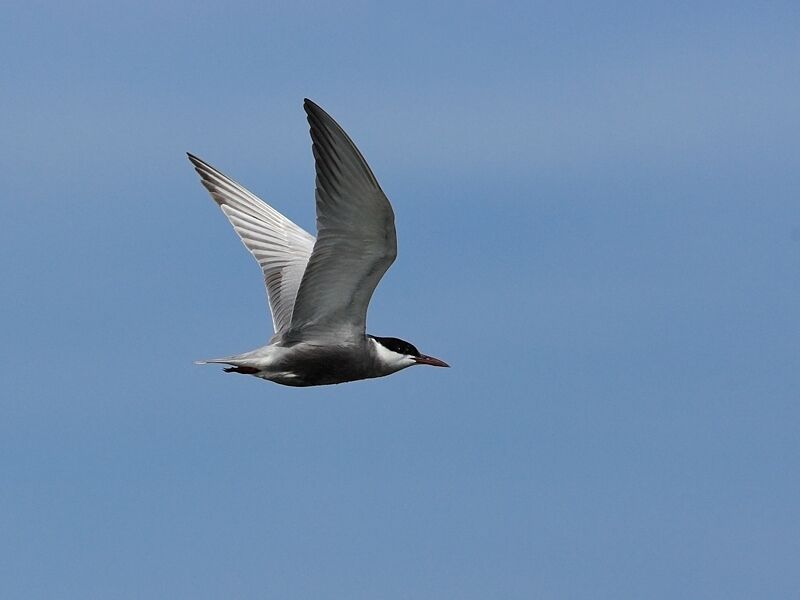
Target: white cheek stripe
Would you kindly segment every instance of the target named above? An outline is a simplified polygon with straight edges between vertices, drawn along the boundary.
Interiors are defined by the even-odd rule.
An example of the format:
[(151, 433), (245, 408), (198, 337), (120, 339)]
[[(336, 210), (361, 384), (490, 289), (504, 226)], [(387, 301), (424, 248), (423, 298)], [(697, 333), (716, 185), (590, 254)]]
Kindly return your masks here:
[(402, 354), (390, 350), (372, 338), (371, 341), (376, 349), (376, 353), (381, 362), (388, 365), (398, 365), (414, 361)]

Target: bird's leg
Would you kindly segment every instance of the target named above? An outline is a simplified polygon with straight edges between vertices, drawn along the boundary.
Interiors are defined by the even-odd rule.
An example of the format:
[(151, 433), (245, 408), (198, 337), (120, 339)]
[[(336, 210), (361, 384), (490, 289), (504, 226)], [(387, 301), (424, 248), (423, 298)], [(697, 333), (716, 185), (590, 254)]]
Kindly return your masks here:
[(253, 367), (245, 366), (234, 366), (230, 367), (224, 368), (224, 372), (231, 373), (229, 372), (234, 372), (242, 374), (247, 374), (254, 375), (258, 373), (259, 369)]

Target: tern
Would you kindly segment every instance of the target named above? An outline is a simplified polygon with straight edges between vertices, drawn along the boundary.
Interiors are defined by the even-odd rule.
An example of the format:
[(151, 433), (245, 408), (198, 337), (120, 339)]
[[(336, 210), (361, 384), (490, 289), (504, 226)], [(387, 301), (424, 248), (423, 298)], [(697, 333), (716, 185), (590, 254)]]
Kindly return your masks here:
[(317, 239), (233, 180), (192, 154), (187, 154), (204, 185), (262, 269), (275, 333), (267, 345), (239, 355), (198, 361), (198, 364), (225, 364), (225, 371), (250, 375), (288, 386), (318, 386), (385, 376), (414, 365), (449, 367), (444, 361), (420, 353), (414, 345), (399, 338), (374, 336), (366, 333), (367, 307), (377, 284), (396, 258), (397, 247), (393, 208), (359, 150), (335, 120), (313, 102), (305, 98), (304, 107), (310, 127), (316, 175), (316, 218), (318, 234)]

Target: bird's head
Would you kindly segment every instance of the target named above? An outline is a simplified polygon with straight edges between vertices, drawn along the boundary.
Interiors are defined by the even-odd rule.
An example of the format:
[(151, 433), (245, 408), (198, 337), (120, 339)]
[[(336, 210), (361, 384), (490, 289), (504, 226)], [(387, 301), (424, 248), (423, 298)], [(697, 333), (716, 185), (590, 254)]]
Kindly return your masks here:
[(420, 353), (414, 345), (399, 338), (370, 336), (375, 348), (378, 359), (383, 367), (392, 372), (398, 371), (405, 368), (416, 365), (427, 365), (441, 367), (449, 367), (449, 365), (440, 359), (425, 355)]

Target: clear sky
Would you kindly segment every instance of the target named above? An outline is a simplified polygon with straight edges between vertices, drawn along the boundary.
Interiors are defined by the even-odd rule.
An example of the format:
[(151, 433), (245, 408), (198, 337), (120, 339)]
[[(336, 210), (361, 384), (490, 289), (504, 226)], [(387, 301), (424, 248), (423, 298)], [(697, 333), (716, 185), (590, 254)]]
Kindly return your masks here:
[[(566, 3), (344, 2), (285, 3), (17, 2), (5, 7), (0, 25), (0, 157), (2, 220), (0, 240), (0, 598), (256, 598), (375, 599), (790, 598), (800, 593), (800, 7), (797, 2)], [(196, 152), (313, 233), (313, 166), (302, 101), (307, 95), (329, 111), (358, 143), (396, 209), (400, 256), (377, 290), (369, 315), (369, 332), (403, 338), (454, 365), (451, 370), (415, 367), (388, 378), (324, 388), (293, 389), (192, 364), (193, 359), (245, 351), (265, 343), (272, 334), (259, 269), (201, 185), (183, 153)]]

